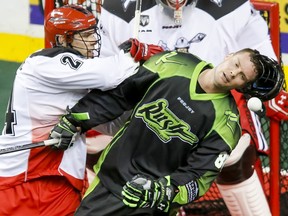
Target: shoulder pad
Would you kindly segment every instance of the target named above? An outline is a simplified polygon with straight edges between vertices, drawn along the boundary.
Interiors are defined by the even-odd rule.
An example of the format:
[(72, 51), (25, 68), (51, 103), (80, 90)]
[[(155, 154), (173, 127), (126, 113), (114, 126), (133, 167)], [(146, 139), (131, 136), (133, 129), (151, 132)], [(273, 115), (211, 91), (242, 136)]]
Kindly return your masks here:
[[(102, 7), (110, 13), (124, 20), (129, 23), (134, 17), (135, 15), (136, 1), (130, 0), (105, 0)], [(156, 5), (156, 4), (155, 0), (143, 0), (142, 3), (141, 11), (144, 11), (149, 9)]]
[(209, 14), (217, 20), (218, 19), (228, 14), (239, 7), (246, 2), (248, 1), (246, 0), (199, 0), (196, 7), (208, 13)]
[(71, 48), (61, 47), (54, 47), (56, 48), (51, 48), (43, 49), (34, 53), (30, 56), (31, 58), (37, 56), (56, 57), (54, 56), (57, 56), (59, 54), (67, 52), (73, 53), (77, 55), (81, 55), (78, 51)]

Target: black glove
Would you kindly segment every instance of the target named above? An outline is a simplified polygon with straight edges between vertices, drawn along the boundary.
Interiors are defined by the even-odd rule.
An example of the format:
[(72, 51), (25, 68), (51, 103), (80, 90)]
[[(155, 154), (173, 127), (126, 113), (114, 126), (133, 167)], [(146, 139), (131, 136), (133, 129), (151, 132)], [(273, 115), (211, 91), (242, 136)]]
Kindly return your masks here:
[(77, 128), (77, 124), (76, 122), (71, 115), (72, 114), (69, 114), (62, 116), (59, 123), (51, 130), (49, 138), (52, 139), (59, 139), (59, 142), (51, 147), (53, 147), (55, 149), (60, 149), (65, 150), (73, 145), (76, 136), (78, 131)]
[(129, 39), (120, 45), (119, 48), (124, 50), (124, 52), (129, 52), (136, 62), (144, 60), (144, 61), (149, 59), (153, 55), (164, 51), (161, 46), (151, 44), (147, 44), (139, 42), (137, 39)]
[(141, 175), (135, 175), (132, 180), (126, 183), (122, 190), (123, 200), (124, 204), (130, 207), (147, 208), (155, 208), (159, 210), (164, 212), (168, 212), (171, 202), (176, 194), (174, 187), (170, 183), (170, 176), (166, 176), (157, 180), (153, 180), (145, 176)]

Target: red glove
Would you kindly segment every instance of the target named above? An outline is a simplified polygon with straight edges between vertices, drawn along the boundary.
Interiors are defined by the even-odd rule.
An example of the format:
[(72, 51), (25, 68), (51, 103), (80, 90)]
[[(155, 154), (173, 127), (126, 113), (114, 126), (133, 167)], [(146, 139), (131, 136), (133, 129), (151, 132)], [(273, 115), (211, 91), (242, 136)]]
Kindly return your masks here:
[(151, 44), (147, 44), (139, 42), (137, 39), (129, 39), (129, 40), (123, 43), (118, 47), (126, 52), (128, 52), (129, 51), (131, 55), (134, 59), (137, 62), (143, 60), (147, 60), (153, 55), (164, 51), (161, 46)]
[(264, 102), (264, 104), (266, 108), (266, 115), (269, 117), (279, 121), (284, 120), (288, 120), (288, 94), (286, 91), (282, 90), (281, 91), (275, 98), (274, 98), (266, 102)]

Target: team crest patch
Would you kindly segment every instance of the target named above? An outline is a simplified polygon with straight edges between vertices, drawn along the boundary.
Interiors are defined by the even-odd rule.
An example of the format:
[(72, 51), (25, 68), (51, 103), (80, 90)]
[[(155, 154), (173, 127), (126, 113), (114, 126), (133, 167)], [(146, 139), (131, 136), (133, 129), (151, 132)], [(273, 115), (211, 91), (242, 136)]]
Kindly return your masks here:
[(141, 15), (140, 18), (140, 26), (144, 27), (148, 25), (150, 21), (150, 19), (148, 15)]

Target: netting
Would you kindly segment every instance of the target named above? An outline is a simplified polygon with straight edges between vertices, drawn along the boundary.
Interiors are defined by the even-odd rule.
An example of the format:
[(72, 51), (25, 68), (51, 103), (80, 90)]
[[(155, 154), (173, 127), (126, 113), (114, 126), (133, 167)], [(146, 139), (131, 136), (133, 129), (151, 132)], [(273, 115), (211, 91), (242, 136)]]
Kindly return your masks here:
[[(227, 208), (215, 183), (213, 183), (211, 187), (207, 193), (203, 197), (197, 201), (183, 207), (187, 216), (213, 215), (214, 216), (229, 216), (230, 214)], [(286, 216), (288, 212), (288, 153), (288, 122), (282, 122), (280, 127), (281, 129), (281, 133), (280, 141), (281, 139), (280, 152), (280, 168), (281, 166), (280, 175), (280, 216)], [(269, 156), (262, 155), (260, 156), (263, 168), (263, 178), (264, 184), (263, 186), (265, 193), (269, 201), (270, 183), (270, 161)], [(261, 120), (263, 131), (268, 143), (270, 143), (270, 121), (266, 118), (262, 118)]]

